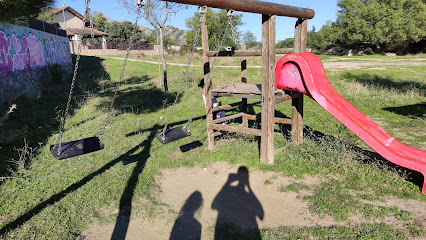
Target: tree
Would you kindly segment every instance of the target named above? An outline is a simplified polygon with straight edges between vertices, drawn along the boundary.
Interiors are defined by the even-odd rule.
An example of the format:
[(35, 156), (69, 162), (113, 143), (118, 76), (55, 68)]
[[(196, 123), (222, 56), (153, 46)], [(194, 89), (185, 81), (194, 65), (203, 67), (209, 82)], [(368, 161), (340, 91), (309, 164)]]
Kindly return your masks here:
[(95, 26), (96, 24), (96, 29), (103, 32), (106, 32), (107, 26), (108, 28), (108, 23), (106, 18), (103, 14), (102, 12), (97, 13), (96, 11), (94, 14), (94, 19), (93, 19)]
[[(107, 25), (106, 32), (110, 34), (107, 38), (108, 41), (116, 43), (125, 43), (129, 44), (131, 35), (135, 27), (138, 28), (138, 26), (136, 26), (130, 22), (128, 21), (121, 22), (115, 21), (111, 22), (113, 23)], [(137, 43), (138, 42), (143, 38), (143, 36), (140, 30), (137, 30), (133, 39), (133, 42)]]
[(379, 49), (383, 49), (392, 44), (417, 42), (425, 38), (426, 34), (426, 4), (421, 0), (341, 0), (337, 3), (340, 9), (338, 12), (338, 18), (336, 22), (340, 26), (343, 31), (342, 40), (347, 44), (357, 44), (365, 42), (375, 45)]
[(248, 49), (255, 48), (259, 48), (259, 45), (261, 48), (261, 44), (259, 41), (258, 43), (256, 37), (252, 32), (248, 31), (242, 35), (242, 43), (246, 45)]
[[(158, 37), (160, 45), (159, 55), (162, 61), (163, 65), (163, 79), (165, 94), (165, 103), (168, 102), (168, 96), (167, 73), (167, 65), (165, 57), (163, 29), (165, 25), (169, 18), (170, 14), (176, 14), (183, 6), (182, 4), (170, 2), (159, 0), (146, 0), (146, 4), (143, 8), (143, 16), (149, 23), (152, 26), (160, 32)], [(132, 12), (136, 12), (136, 7), (132, 0), (116, 0), (120, 3), (122, 3), (125, 8)], [(161, 74), (159, 78), (161, 84)]]
[(5, 22), (13, 22), (16, 18), (23, 17), (34, 17), (41, 12), (46, 9), (50, 7), (54, 4), (55, 0), (22, 0), (18, 1), (4, 0), (0, 0), (0, 21)]
[[(212, 10), (209, 8), (206, 14), (206, 24), (208, 29), (209, 45), (210, 49), (216, 49), (219, 45), (228, 21), (227, 11), (223, 9), (217, 12)], [(196, 30), (199, 26), (201, 14), (196, 13), (193, 17), (186, 19), (186, 25), (190, 30), (186, 36), (186, 42), (188, 45), (192, 45), (195, 36)], [(233, 40), (229, 27), (228, 33), (224, 40), (223, 46), (230, 46), (237, 47)], [(235, 28), (242, 25), (242, 20), (241, 22), (242, 14), (236, 14), (232, 19), (232, 23)], [(201, 44), (201, 37), (200, 37), (197, 44), (200, 46)], [(237, 38), (239, 37), (237, 31)]]
[(151, 34), (146, 36), (146, 41), (151, 44), (155, 44), (157, 43), (157, 39), (156, 34), (157, 33), (153, 32)]
[(288, 38), (280, 41), (276, 44), (276, 48), (293, 48), (294, 46), (294, 38)]
[(56, 15), (52, 14), (52, 8), (48, 8), (43, 10), (37, 15), (36, 19), (43, 21), (50, 24), (59, 22), (57, 20), (57, 19)]

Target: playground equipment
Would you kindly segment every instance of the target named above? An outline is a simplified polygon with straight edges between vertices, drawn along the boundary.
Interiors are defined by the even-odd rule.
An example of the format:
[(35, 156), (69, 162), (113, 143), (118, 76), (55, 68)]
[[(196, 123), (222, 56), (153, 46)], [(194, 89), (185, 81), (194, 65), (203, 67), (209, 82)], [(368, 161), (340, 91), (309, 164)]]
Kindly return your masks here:
[(280, 59), (276, 66), (275, 73), (275, 88), (302, 93), (310, 97), (323, 107), (383, 157), (392, 162), (403, 167), (417, 171), (423, 174), (425, 179), (423, 185), (422, 192), (426, 194), (426, 151), (414, 148), (406, 145), (398, 141), (360, 111), (347, 101), (334, 90), (327, 78), (321, 61), (318, 57), (311, 53), (304, 53), (300, 54), (289, 54)]
[[(192, 49), (188, 63), (185, 71), (177, 94), (168, 117), (165, 125), (162, 131), (155, 135), (161, 143), (165, 144), (187, 137), (191, 135), (190, 129), (193, 119), (195, 111), (201, 99), (203, 90), (200, 93), (197, 101), (190, 117), (187, 122), (184, 126), (179, 126), (175, 128), (169, 129), (168, 128), (170, 120), (176, 106), (177, 101), (180, 95), (183, 88), (183, 84), (186, 78), (190, 65), (192, 61), (195, 49), (198, 42), (200, 32), (203, 21), (207, 12), (207, 6), (199, 7), (199, 12), (203, 17), (200, 18), (200, 23), (197, 28), (193, 42)], [(232, 10), (228, 10), (228, 24), (227, 24), (219, 44), (217, 52), (215, 56), (215, 60), (213, 61), (212, 68), (213, 69), (215, 63), (218, 55), (223, 43), (223, 41), (227, 34), (228, 25), (232, 25), (232, 18), (234, 14)]]
[[(120, 87), (125, 68), (132, 44), (133, 44), (133, 38), (138, 28), (139, 27), (134, 28), (130, 38), (130, 41), (119, 79), (116, 84), (116, 88), (110, 104), (107, 116), (99, 132), (98, 136), (91, 137), (68, 142), (62, 142), (62, 137), (70, 106), (78, 70), (81, 51), (81, 48), (83, 37), (86, 21), (86, 17), (90, 10), (89, 8), (90, 0), (85, 0), (85, 9), (83, 17), (83, 22), (81, 31), (79, 35), (78, 53), (76, 58), (76, 62), (72, 79), (70, 89), (66, 106), (62, 120), (58, 139), (56, 144), (49, 147), (52, 154), (56, 159), (60, 160), (100, 150), (104, 148), (103, 140), (105, 129), (108, 123), (117, 93)], [(140, 17), (141, 9), (145, 4), (144, 1), (135, 1), (138, 7), (135, 22), (136, 27)], [(91, 17), (90, 24), (93, 34), (93, 20)]]
[[(304, 52), (306, 48), (307, 20), (313, 18), (316, 13), (311, 9), (303, 8), (255, 0), (218, 0), (214, 1), (206, 0), (167, 0), (173, 2), (224, 9), (262, 14), (262, 50), (238, 50), (230, 52), (210, 51), (208, 42), (208, 31), (206, 23), (206, 16), (201, 15), (201, 29), (203, 56), (204, 78), (206, 97), (206, 108), (208, 149), (214, 150), (214, 131), (223, 131), (254, 135), (261, 137), (260, 152), (260, 162), (265, 163), (274, 163), (274, 123), (291, 124), (293, 141), (300, 143), (303, 137), (303, 95), (299, 93), (286, 93), (281, 90), (274, 91), (275, 67), (275, 54), (296, 53)], [(241, 83), (227, 84), (227, 87), (212, 88), (210, 60), (211, 57), (242, 57), (241, 64)], [(295, 38), (294, 49), (275, 49), (275, 26), (276, 16), (296, 17)], [(250, 56), (262, 56), (262, 84), (248, 84), (246, 69), (247, 63), (245, 57)], [(248, 120), (257, 120), (258, 116), (247, 113), (247, 98), (260, 99), (262, 107), (260, 129), (249, 128)], [(274, 117), (274, 104), (280, 103), (292, 99), (292, 118), (282, 118)], [(241, 98), (241, 101), (212, 108), (212, 97), (232, 97)], [(223, 118), (213, 120), (213, 113), (240, 106), (240, 112)], [(223, 122), (241, 118), (243, 123), (237, 126), (223, 125)]]

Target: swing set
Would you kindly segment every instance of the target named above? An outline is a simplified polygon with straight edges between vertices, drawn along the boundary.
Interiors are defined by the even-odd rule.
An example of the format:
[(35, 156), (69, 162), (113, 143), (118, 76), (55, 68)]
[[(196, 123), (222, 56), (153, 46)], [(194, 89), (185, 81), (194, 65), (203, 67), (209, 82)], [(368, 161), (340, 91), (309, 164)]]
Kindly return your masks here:
[[(66, 121), (67, 119), (78, 70), (81, 53), (81, 48), (85, 26), (87, 13), (89, 13), (89, 8), (90, 0), (85, 0), (85, 8), (83, 18), (83, 23), (79, 38), (78, 51), (69, 93), (64, 115), (61, 121), (61, 127), (56, 144), (49, 147), (52, 154), (56, 159), (60, 160), (85, 154), (100, 150), (104, 148), (103, 139), (106, 127), (111, 114), (116, 96), (120, 87), (128, 57), (133, 43), (134, 36), (138, 28), (137, 24), (141, 14), (141, 10), (145, 3), (143, 0), (136, 0), (137, 8), (137, 13), (134, 25), (135, 25), (130, 38), (130, 42), (128, 46), (124, 63), (118, 80), (116, 84), (116, 88), (109, 107), (107, 116), (97, 136), (90, 137), (68, 142), (62, 142), (62, 138)], [(91, 16), (90, 26), (93, 31), (93, 20)]]
[[(261, 137), (260, 160), (264, 163), (273, 163), (274, 123), (292, 124), (292, 137), (295, 142), (302, 142), (303, 118), (303, 95), (293, 92), (275, 91), (274, 87), (275, 53), (300, 53), (305, 51), (306, 47), (307, 25), (307, 19), (311, 19), (315, 15), (314, 10), (255, 0), (219, 0), (215, 1), (203, 0), (169, 0), (167, 1), (199, 6), (200, 22), (197, 28), (192, 47), (192, 51), (176, 96), (169, 115), (162, 131), (155, 135), (161, 143), (166, 144), (187, 137), (191, 135), (190, 129), (194, 114), (202, 96), (201, 92), (190, 117), (185, 125), (169, 129), (169, 123), (174, 111), (190, 66), (193, 58), (195, 48), (201, 33), (202, 40), (204, 75), (204, 90), (206, 94), (206, 109), (208, 147), (211, 151), (214, 147), (214, 131), (224, 131), (255, 135)], [(135, 32), (138, 28), (134, 28), (121, 73), (105, 120), (98, 135), (78, 140), (63, 143), (62, 138), (74, 87), (81, 51), (81, 43), (79, 44), (75, 67), (67, 103), (62, 120), (60, 133), (56, 144), (51, 146), (51, 154), (58, 159), (64, 159), (104, 149), (103, 139), (105, 131), (123, 75)], [(237, 45), (236, 30), (232, 23), (232, 19), (234, 15), (234, 10), (262, 14), (262, 50), (249, 50), (221, 51), (224, 40), (228, 33), (229, 27), (235, 44)], [(212, 88), (211, 79), (211, 73), (218, 57), (241, 57), (241, 83), (230, 84), (226, 87)], [(206, 13), (208, 7), (227, 9), (228, 22), (221, 38), (217, 51), (209, 51), (208, 32), (206, 22)], [(275, 49), (275, 16), (297, 17), (295, 32), (295, 40), (294, 49)], [(262, 56), (262, 84), (247, 84), (246, 61), (247, 56)], [(248, 121), (259, 119), (258, 115), (251, 115), (247, 113), (247, 98), (254, 98), (261, 99), (262, 108), (261, 119), (261, 129), (249, 128)], [(274, 117), (274, 104), (282, 102), (288, 100), (292, 100), (292, 119)], [(212, 108), (212, 97), (233, 97), (242, 98), (240, 102)], [(213, 113), (240, 106), (241, 112), (224, 118), (213, 120)], [(146, 3), (141, 0), (134, 0), (137, 6), (136, 27), (140, 15), (141, 9)], [(221, 123), (242, 117), (242, 124), (235, 126), (224, 125)], [(82, 30), (80, 34), (80, 41), (82, 41), (88, 7), (90, 0), (85, 0), (86, 4)], [(210, 68), (210, 57), (215, 58)]]

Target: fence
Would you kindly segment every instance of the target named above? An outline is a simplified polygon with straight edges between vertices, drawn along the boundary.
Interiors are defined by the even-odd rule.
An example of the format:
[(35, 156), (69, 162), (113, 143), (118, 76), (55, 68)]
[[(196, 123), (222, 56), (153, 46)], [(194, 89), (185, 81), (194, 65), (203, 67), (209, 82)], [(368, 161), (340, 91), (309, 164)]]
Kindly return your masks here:
[(40, 20), (30, 18), (29, 20), (27, 17), (26, 21), (27, 27), (30, 28), (41, 31), (46, 32), (60, 36), (65, 37), (67, 37), (67, 34), (65, 30), (61, 29), (58, 23), (56, 23), (50, 24)]
[[(129, 45), (128, 43), (119, 43), (107, 42), (107, 49), (128, 50), (127, 49)], [(154, 50), (154, 45), (152, 44), (132, 44), (131, 50)], [(88, 49), (102, 49), (102, 45), (101, 43), (97, 43), (95, 44), (90, 44), (87, 45)]]

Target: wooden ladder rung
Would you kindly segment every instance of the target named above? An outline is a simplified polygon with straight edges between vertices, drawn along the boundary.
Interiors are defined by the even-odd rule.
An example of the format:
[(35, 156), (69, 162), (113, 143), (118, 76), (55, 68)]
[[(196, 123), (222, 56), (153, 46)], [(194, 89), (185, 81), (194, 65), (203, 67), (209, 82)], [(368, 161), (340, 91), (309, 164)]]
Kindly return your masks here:
[(242, 101), (238, 102), (233, 103), (220, 106), (212, 108), (212, 111), (215, 112), (219, 111), (224, 110), (238, 106), (240, 106), (242, 103)]
[[(292, 124), (292, 119), (288, 118), (284, 118), (274, 117), (274, 121), (275, 123), (288, 124)], [(258, 121), (260, 121), (260, 115), (245, 114), (244, 117), (245, 118), (249, 120)]]
[(211, 127), (210, 128), (214, 130), (219, 130), (221, 131), (234, 132), (249, 135), (261, 136), (261, 130), (244, 127), (240, 125), (238, 126), (233, 126), (218, 124), (213, 124), (209, 126)]
[(242, 117), (246, 114), (244, 113), (239, 113), (235, 114), (225, 117), (213, 120), (213, 123), (216, 124), (221, 123), (234, 119), (241, 117)]

